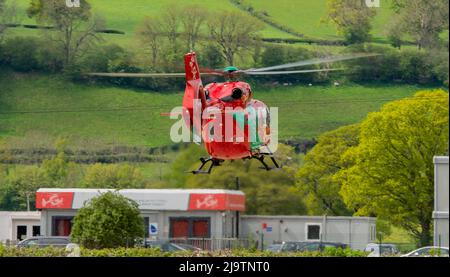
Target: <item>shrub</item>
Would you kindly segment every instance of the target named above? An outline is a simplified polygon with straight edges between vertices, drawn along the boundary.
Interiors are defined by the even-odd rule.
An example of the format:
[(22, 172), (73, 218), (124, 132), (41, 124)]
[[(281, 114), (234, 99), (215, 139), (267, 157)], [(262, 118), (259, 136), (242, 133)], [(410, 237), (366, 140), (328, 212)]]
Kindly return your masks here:
[(55, 248), (54, 247), (38, 248), (36, 247), (26, 248), (6, 247), (1, 244), (0, 245), (0, 257), (63, 257), (67, 256), (67, 253), (64, 248)]
[(84, 70), (88, 72), (108, 72), (110, 63), (121, 59), (126, 56), (126, 51), (121, 47), (115, 44), (103, 46), (92, 51), (87, 55), (84, 58), (81, 63)]
[(62, 61), (61, 56), (51, 45), (36, 37), (13, 37), (15, 38), (8, 39), (0, 49), (0, 64), (4, 64), (9, 66), (13, 69), (20, 72), (42, 71), (47, 72), (57, 72), (62, 70)]
[[(93, 249), (81, 248), (81, 256), (84, 257), (366, 257), (367, 253), (360, 251), (349, 249), (338, 249), (328, 248), (321, 252), (313, 252), (275, 253), (267, 251), (255, 251), (243, 249), (227, 250), (216, 251), (212, 252), (202, 251), (163, 252), (156, 248), (121, 248), (103, 249)], [(64, 257), (68, 254), (65, 249), (48, 247), (50, 248), (23, 248), (5, 247), (0, 244), (0, 257)]]
[(445, 52), (438, 51), (434, 53), (426, 50), (410, 49), (399, 50), (391, 47), (377, 46), (369, 44), (365, 44), (348, 47), (347, 52), (361, 52), (378, 53), (382, 55), (370, 58), (358, 59), (352, 61), (346, 62), (348, 70), (348, 75), (350, 80), (356, 82), (395, 82), (419, 84), (427, 84), (440, 82), (445, 83), (448, 79), (448, 63), (445, 59)]
[(5, 63), (9, 65), (15, 70), (22, 72), (29, 72), (35, 70), (39, 68), (38, 54), (38, 50), (40, 43), (36, 38), (30, 37), (15, 37), (7, 40), (3, 47), (3, 59)]
[(97, 249), (129, 246), (133, 246), (138, 243), (139, 239), (143, 238), (145, 233), (144, 222), (139, 210), (137, 203), (123, 196), (116, 192), (106, 192), (97, 197), (93, 198), (80, 209), (75, 216), (71, 236), (74, 242), (78, 243), (88, 248)]
[[(317, 54), (305, 48), (282, 45), (276, 45), (270, 44), (266, 46), (261, 55), (261, 61), (259, 66), (264, 67), (268, 67), (287, 63), (296, 62), (300, 60), (307, 60), (312, 58)], [(292, 83), (300, 83), (320, 81), (322, 77), (318, 74), (295, 74), (293, 75), (283, 75), (248, 77), (248, 79), (253, 79), (259, 82), (264, 81), (269, 82)], [(300, 68), (303, 69), (309, 69), (307, 68)], [(316, 66), (311, 68), (317, 68)]]

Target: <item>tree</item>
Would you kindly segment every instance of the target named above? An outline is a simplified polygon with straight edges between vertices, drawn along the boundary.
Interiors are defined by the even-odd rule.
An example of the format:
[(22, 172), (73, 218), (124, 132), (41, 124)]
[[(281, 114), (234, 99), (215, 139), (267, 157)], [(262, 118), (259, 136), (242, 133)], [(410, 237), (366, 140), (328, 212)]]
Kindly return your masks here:
[(222, 11), (222, 12), (212, 14), (208, 22), (209, 32), (213, 41), (218, 44), (221, 49), (223, 56), (229, 65), (234, 65), (235, 60), (235, 56), (243, 51), (252, 49), (258, 37), (258, 32), (264, 28), (262, 24), (257, 20), (239, 12)]
[(160, 52), (163, 45), (163, 41), (164, 35), (161, 26), (161, 20), (158, 18), (146, 18), (143, 23), (139, 28), (137, 33), (140, 39), (144, 45), (150, 49), (151, 55), (151, 65), (153, 69), (157, 69), (157, 63)]
[(212, 43), (209, 43), (205, 46), (204, 46), (201, 52), (201, 55), (198, 56), (199, 64), (212, 69), (223, 68), (225, 65), (225, 60), (223, 56), (222, 55), (221, 50), (217, 45)]
[(388, 39), (393, 47), (400, 49), (403, 43), (403, 36), (405, 35), (403, 30), (402, 23), (398, 18), (394, 18), (389, 24), (387, 27), (386, 34)]
[(200, 36), (201, 29), (206, 21), (208, 17), (207, 13), (201, 6), (195, 5), (185, 6), (181, 12), (181, 20), (183, 27), (184, 35), (186, 38), (186, 43), (187, 51), (196, 50), (196, 46)]
[(361, 123), (360, 144), (348, 150), (344, 157), (351, 165), (339, 172), (338, 177), (343, 183), (341, 194), (347, 206), (358, 210), (357, 215), (375, 215), (388, 220), (392, 223), (403, 228), (416, 238), (420, 246), (428, 245), (431, 241), (431, 230), (434, 195), (434, 173), (433, 156), (448, 153), (449, 133), (449, 118), (448, 93), (441, 90), (419, 92), (413, 97), (400, 100), (387, 104), (378, 112), (372, 113)]
[(67, 143), (66, 139), (61, 139), (61, 138), (56, 141), (56, 149), (57, 153), (56, 156), (50, 159), (47, 159), (42, 162), (41, 168), (45, 177), (47, 181), (47, 187), (72, 187), (78, 185), (80, 179), (81, 171), (79, 167), (73, 162), (68, 161), (65, 154)]
[(145, 234), (144, 220), (141, 216), (137, 203), (132, 200), (128, 199), (116, 192), (106, 192), (92, 199), (79, 210), (74, 218), (71, 236), (74, 242), (79, 243), (85, 247), (95, 249), (134, 246), (139, 238), (143, 238)]
[(428, 48), (432, 48), (438, 46), (440, 39), (440, 34), (449, 27), (449, 0), (393, 0), (393, 8), (397, 15), (396, 15), (395, 20), (399, 21), (397, 31), (402, 31), (414, 39), (419, 49), (423, 47)]
[(34, 195), (38, 189), (48, 184), (48, 180), (46, 179), (43, 171), (38, 166), (27, 166), (29, 167), (20, 168), (10, 171), (9, 174), (5, 174), (4, 178), (0, 182), (0, 210), (32, 210), (35, 206), (35, 202)]
[(350, 148), (358, 145), (359, 125), (349, 125), (324, 134), (319, 137), (318, 144), (305, 156), (304, 164), (296, 174), (297, 184), (300, 190), (306, 197), (306, 202), (309, 214), (316, 215), (320, 214), (335, 215), (351, 215), (351, 212), (346, 207), (342, 198), (339, 194), (342, 185), (341, 181), (335, 178), (336, 173), (346, 166), (341, 156)]
[(344, 36), (347, 42), (352, 43), (358, 43), (365, 42), (370, 40), (370, 32), (372, 28), (371, 20), (376, 16), (376, 10), (365, 5), (365, 1), (345, 0), (328, 0), (327, 5), (328, 6), (327, 17), (325, 20), (333, 22), (337, 27), (338, 33)]
[(384, 239), (392, 234), (392, 228), (391, 224), (387, 221), (379, 218), (377, 218), (376, 223), (376, 238), (380, 245), (384, 240)]
[(142, 175), (140, 171), (136, 168), (126, 164), (125, 165), (115, 164), (108, 165), (102, 164), (96, 164), (89, 167), (86, 171), (83, 183), (83, 187), (94, 188), (113, 188), (117, 189), (132, 188), (142, 188), (144, 185), (144, 180)]
[(29, 17), (36, 18), (37, 22), (53, 26), (54, 30), (47, 32), (47, 36), (50, 42), (55, 44), (59, 50), (63, 58), (65, 68), (72, 66), (97, 42), (102, 39), (96, 31), (104, 27), (104, 21), (97, 17), (93, 18), (91, 12), (91, 7), (86, 0), (80, 0), (80, 7), (68, 7), (65, 1), (51, 0), (32, 0), (31, 4), (27, 11)]
[(174, 53), (178, 52), (178, 39), (180, 34), (181, 20), (181, 8), (175, 3), (166, 6), (165, 11), (162, 15), (161, 20), (161, 26), (164, 33), (168, 39), (169, 43), (169, 47), (171, 48), (171, 52)]

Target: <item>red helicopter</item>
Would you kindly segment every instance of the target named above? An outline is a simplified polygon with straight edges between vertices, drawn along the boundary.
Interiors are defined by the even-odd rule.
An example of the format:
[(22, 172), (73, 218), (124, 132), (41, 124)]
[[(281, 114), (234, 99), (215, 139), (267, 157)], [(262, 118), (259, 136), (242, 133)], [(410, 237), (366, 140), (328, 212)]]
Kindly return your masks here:
[[(284, 69), (342, 61), (360, 58), (375, 56), (376, 54), (363, 53), (316, 59), (257, 69), (241, 70), (231, 66), (222, 71), (206, 69), (201, 75), (195, 51), (185, 55), (184, 62), (185, 73), (90, 73), (89, 76), (117, 77), (186, 77), (186, 87), (182, 104), (183, 108), (182, 116), (187, 126), (195, 137), (203, 139), (209, 158), (200, 158), (201, 164), (198, 169), (190, 172), (194, 174), (210, 174), (213, 168), (221, 165), (225, 160), (256, 159), (262, 164), (262, 168), (268, 171), (280, 168), (280, 164), (275, 160), (273, 149), (277, 147), (271, 147), (272, 137), (270, 122), (271, 118), (269, 109), (263, 102), (253, 98), (253, 92), (249, 84), (238, 80), (241, 75), (276, 75), (309, 73), (342, 70), (340, 69), (319, 69), (284, 71)], [(221, 83), (211, 83), (204, 86), (200, 75), (225, 76), (228, 81)], [(270, 159), (273, 165), (269, 166), (266, 159)], [(207, 170), (203, 169), (209, 164)]]

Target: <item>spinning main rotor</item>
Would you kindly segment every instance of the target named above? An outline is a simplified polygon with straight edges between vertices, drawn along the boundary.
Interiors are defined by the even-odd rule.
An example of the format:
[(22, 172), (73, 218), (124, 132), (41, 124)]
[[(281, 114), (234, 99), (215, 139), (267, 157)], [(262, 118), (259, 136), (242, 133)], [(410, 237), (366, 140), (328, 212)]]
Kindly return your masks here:
[[(313, 59), (280, 65), (261, 68), (255, 68), (244, 70), (239, 70), (238, 68), (230, 66), (224, 69), (226, 70), (218, 70), (203, 68), (201, 75), (204, 76), (222, 76), (231, 79), (237, 76), (247, 75), (254, 76), (279, 75), (301, 74), (323, 72), (330, 72), (343, 70), (343, 68), (305, 69), (307, 70), (285, 70), (306, 66), (324, 64), (350, 60), (377, 56), (380, 54), (366, 53), (355, 53), (352, 54)], [(186, 73), (88, 73), (87, 76), (108, 77), (131, 78), (184, 78)]]

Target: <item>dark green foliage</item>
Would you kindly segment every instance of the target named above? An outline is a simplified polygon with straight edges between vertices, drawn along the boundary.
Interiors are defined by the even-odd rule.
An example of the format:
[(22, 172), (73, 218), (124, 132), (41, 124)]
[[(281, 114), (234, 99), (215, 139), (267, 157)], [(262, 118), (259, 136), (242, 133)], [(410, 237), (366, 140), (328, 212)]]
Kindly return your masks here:
[(448, 82), (448, 63), (445, 59), (449, 53), (442, 50), (430, 50), (407, 49), (401, 50), (388, 47), (376, 46), (367, 44), (365, 45), (356, 45), (348, 48), (348, 52), (363, 52), (378, 53), (382, 55), (366, 59), (360, 59), (347, 62), (348, 74), (350, 80), (356, 82), (390, 82), (419, 84), (435, 84)]
[(71, 235), (72, 240), (88, 248), (96, 249), (134, 246), (145, 234), (144, 223), (139, 211), (138, 204), (132, 200), (128, 199), (116, 192), (106, 192), (88, 202), (80, 209), (75, 217)]
[(83, 68), (88, 72), (108, 72), (111, 66), (121, 60), (125, 59), (127, 55), (126, 50), (119, 46), (115, 44), (109, 44), (111, 45), (100, 46), (93, 50), (88, 54), (84, 58), (82, 62)]
[(308, 208), (308, 212), (312, 215), (324, 214), (338, 216), (347, 216), (353, 213), (347, 209), (342, 198), (339, 193), (342, 183), (335, 179), (335, 174), (346, 165), (342, 160), (343, 155), (349, 148), (358, 145), (359, 125), (350, 125), (325, 133), (319, 137), (317, 145), (305, 156), (304, 164), (297, 173), (297, 185), (299, 189), (305, 197), (305, 202)]
[(38, 50), (40, 46), (40, 42), (36, 38), (26, 37), (15, 37), (15, 38), (8, 39), (3, 47), (3, 55), (4, 63), (9, 64), (14, 69), (21, 72), (29, 72), (40, 68), (39, 64), (38, 55)]
[[(318, 54), (305, 48), (301, 48), (297, 47), (282, 45), (271, 44), (267, 44), (264, 48), (261, 54), (259, 67), (267, 67), (305, 60), (311, 59)], [(291, 83), (293, 84), (298, 83), (305, 83), (318, 81), (320, 80), (320, 76), (316, 74), (293, 74), (295, 75), (263, 76), (248, 77), (249, 80), (254, 80), (258, 82), (266, 82)], [(313, 69), (319, 67), (312, 66), (310, 67), (304, 67), (301, 69)]]
[(34, 37), (14, 37), (7, 40), (4, 45), (0, 45), (0, 64), (8, 65), (15, 70), (21, 72), (43, 71), (44, 72), (56, 72), (62, 69), (62, 57), (49, 45), (45, 43), (42, 39)]
[(225, 60), (222, 55), (221, 52), (220, 48), (214, 44), (207, 44), (202, 50), (202, 52), (198, 54), (198, 60), (200, 65), (213, 69), (220, 69), (225, 66)]

